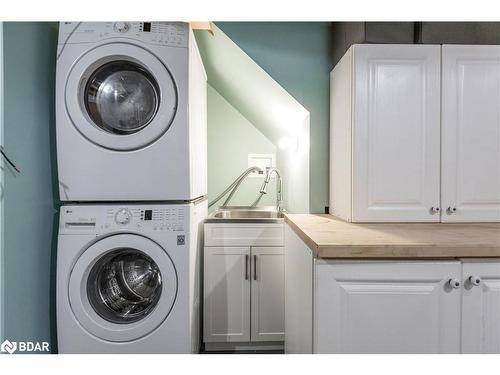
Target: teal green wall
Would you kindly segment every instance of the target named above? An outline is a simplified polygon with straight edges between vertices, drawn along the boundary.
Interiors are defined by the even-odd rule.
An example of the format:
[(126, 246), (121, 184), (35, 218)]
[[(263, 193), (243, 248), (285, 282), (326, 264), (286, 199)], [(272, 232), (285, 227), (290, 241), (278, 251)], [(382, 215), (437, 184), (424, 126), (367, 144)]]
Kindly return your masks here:
[[(248, 167), (248, 154), (276, 154), (276, 146), (271, 142), (230, 104), (212, 87), (208, 86), (208, 176), (208, 197), (210, 201), (220, 194), (228, 186)], [(242, 184), (230, 202), (231, 205), (249, 205), (255, 200), (262, 185), (263, 177), (248, 177)], [(259, 205), (274, 205), (276, 197), (274, 180), (269, 186), (268, 193), (262, 199)], [(211, 208), (216, 208), (224, 202), (224, 198)]]
[(310, 112), (310, 210), (314, 213), (322, 213), (328, 204), (329, 120), (329, 73), (333, 67), (332, 62), (331, 23), (317, 22), (216, 22), (217, 26), (299, 102)]
[(7, 167), (5, 172), (4, 211), (5, 224), (4, 231), (4, 306), (5, 322), (4, 337), (16, 341), (49, 341), (55, 350), (55, 297), (54, 292), (56, 236), (55, 225), (57, 196), (55, 190), (56, 184), (54, 120), (54, 95), (57, 24), (49, 23), (8, 23), (4, 24), (4, 147), (22, 170), (19, 176)]

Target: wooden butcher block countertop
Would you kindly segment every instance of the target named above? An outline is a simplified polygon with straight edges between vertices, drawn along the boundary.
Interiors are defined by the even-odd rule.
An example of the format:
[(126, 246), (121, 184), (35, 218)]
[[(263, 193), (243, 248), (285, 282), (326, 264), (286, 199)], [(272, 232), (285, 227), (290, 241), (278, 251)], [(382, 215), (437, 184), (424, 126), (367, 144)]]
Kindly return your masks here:
[(480, 257), (500, 257), (500, 223), (454, 224), (431, 223), (393, 224), (389, 223), (377, 224), (357, 224), (349, 223), (329, 215), (295, 214), (286, 214), (285, 221), (310, 248), (316, 257), (325, 258), (428, 258), (432, 259), (447, 258)]

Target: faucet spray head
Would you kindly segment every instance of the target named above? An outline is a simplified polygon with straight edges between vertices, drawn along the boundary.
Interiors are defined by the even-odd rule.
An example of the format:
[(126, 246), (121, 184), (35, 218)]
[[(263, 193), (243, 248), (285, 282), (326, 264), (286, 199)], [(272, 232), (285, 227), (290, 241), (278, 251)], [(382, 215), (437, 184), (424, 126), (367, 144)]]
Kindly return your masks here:
[(260, 193), (263, 194), (267, 194), (267, 187), (268, 183), (267, 179), (266, 179), (263, 184), (260, 190)]
[(270, 168), (266, 168), (266, 173), (263, 184), (260, 190), (260, 193), (263, 194), (267, 194), (267, 187), (270, 181), (271, 174), (270, 173), (271, 169)]

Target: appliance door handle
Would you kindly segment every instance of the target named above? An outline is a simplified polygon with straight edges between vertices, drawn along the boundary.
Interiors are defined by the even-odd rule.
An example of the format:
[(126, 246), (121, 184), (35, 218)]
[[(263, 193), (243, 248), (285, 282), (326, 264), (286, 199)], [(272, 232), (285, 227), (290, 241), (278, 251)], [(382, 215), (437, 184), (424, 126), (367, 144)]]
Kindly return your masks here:
[(255, 282), (257, 279), (257, 255), (255, 255), (253, 256), (254, 260), (253, 279)]
[(20, 170), (14, 163), (6, 154), (4, 150), (3, 146), (0, 146), (0, 152), (3, 157), (7, 162), (17, 173), (21, 173)]

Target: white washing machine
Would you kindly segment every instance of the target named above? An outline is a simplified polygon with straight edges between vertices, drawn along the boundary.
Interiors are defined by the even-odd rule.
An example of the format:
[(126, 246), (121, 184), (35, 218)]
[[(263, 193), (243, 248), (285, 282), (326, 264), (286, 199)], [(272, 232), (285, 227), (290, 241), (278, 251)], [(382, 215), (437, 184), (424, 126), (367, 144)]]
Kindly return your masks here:
[(61, 207), (58, 243), (57, 272), (57, 324), (59, 353), (196, 353), (199, 349), (200, 313), (200, 249), (202, 244), (200, 228), (207, 212), (207, 205), (205, 200), (195, 204), (143, 205), (139, 204), (117, 205), (66, 205)]
[(64, 201), (143, 201), (192, 200), (207, 194), (206, 119), (206, 75), (193, 34), (187, 23), (147, 22), (114, 22), (86, 23), (60, 22), (56, 80), (56, 108), (57, 152), (60, 199)]

